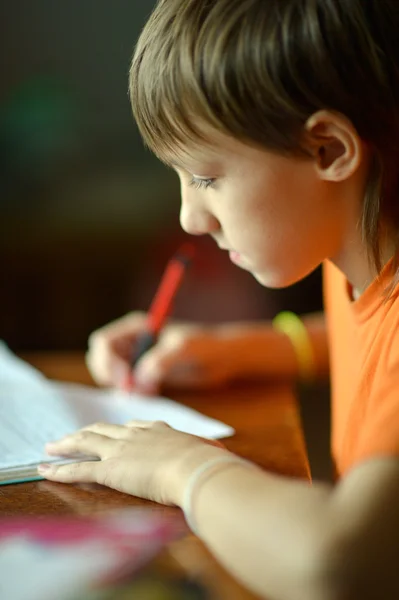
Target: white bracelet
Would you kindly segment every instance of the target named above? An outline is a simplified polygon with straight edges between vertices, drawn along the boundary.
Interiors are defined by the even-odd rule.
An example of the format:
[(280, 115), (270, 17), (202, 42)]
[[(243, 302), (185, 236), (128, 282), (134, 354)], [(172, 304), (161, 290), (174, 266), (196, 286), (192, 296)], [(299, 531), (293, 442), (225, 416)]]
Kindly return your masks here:
[(243, 464), (247, 462), (234, 454), (230, 454), (212, 458), (202, 464), (191, 474), (186, 487), (183, 498), (182, 507), (186, 521), (190, 528), (195, 533), (197, 533), (195, 521), (193, 514), (193, 497), (196, 486), (203, 474), (216, 465), (222, 463), (232, 463)]

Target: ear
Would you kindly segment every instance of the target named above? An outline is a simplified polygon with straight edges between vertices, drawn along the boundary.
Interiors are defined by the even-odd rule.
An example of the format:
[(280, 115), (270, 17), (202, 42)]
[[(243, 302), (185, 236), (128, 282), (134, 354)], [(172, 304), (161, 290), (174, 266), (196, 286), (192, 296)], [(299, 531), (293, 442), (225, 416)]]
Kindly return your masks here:
[(365, 149), (362, 141), (350, 120), (343, 115), (331, 111), (323, 110), (312, 115), (305, 124), (306, 138), (306, 144), (315, 160), (315, 165), (319, 176), (323, 181), (338, 182), (349, 179), (358, 169), (363, 161)]

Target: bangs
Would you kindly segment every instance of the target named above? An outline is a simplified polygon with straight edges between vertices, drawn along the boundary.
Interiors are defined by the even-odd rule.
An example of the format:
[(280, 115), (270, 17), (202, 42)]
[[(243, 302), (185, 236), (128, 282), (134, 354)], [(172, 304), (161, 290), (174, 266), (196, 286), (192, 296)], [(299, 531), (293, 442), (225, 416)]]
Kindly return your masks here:
[[(158, 32), (147, 32), (147, 36), (142, 36), (137, 46), (130, 71), (129, 90), (134, 117), (144, 142), (151, 151), (164, 162), (168, 163), (170, 156), (175, 154), (190, 144), (205, 140), (203, 124), (224, 131), (228, 131), (212, 109), (201, 86), (203, 62), (187, 39), (176, 30), (173, 36), (173, 31), (163, 32), (160, 22), (150, 23), (146, 26), (150, 29), (158, 25)], [(165, 40), (159, 44), (154, 43), (154, 39)]]
[(222, 130), (222, 124), (209, 113), (208, 106), (203, 102), (199, 93), (195, 94), (193, 87), (189, 85), (186, 79), (180, 78), (175, 85), (167, 73), (163, 72), (163, 78), (153, 78), (145, 74), (144, 60), (142, 66), (136, 70), (137, 84), (130, 91), (134, 116), (141, 135), (146, 146), (163, 162), (168, 163), (170, 157), (183, 150), (188, 146), (205, 140), (204, 129), (200, 124), (205, 123)]

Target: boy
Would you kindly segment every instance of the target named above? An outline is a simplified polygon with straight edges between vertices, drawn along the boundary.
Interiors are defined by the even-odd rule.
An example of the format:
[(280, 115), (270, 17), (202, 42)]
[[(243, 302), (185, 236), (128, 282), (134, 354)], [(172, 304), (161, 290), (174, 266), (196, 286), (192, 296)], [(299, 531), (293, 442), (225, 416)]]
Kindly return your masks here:
[[(182, 186), (181, 224), (190, 234), (210, 234), (238, 265), (251, 271), (263, 286), (281, 287), (299, 280), (324, 261), (325, 265), (325, 291), (333, 392), (333, 451), (337, 476), (336, 486), (308, 485), (267, 474), (220, 448), (157, 423), (131, 423), (123, 427), (99, 423), (49, 446), (49, 452), (66, 454), (77, 451), (100, 457), (100, 462), (41, 468), (43, 475), (57, 482), (96, 481), (129, 493), (182, 507), (190, 524), (227, 568), (263, 598), (291, 600), (399, 598), (396, 564), (399, 555), (399, 315), (397, 250), (399, 225), (398, 178), (395, 150), (399, 137), (399, 6), (392, 0), (160, 0), (142, 35), (133, 60), (130, 84), (134, 113), (145, 141), (160, 158), (177, 170)], [(173, 325), (138, 367), (137, 377), (148, 390), (166, 380), (183, 385), (218, 384), (234, 375), (274, 371), (281, 374), (311, 376), (326, 369), (325, 330), (321, 320), (295, 321), (293, 327), (280, 322), (274, 327), (226, 326), (212, 330)], [(125, 351), (142, 327), (142, 316), (133, 315), (93, 335), (88, 360), (94, 374), (102, 383), (118, 382), (128, 370)], [(230, 360), (241, 347), (242, 367)], [(242, 351), (250, 341), (253, 353)]]

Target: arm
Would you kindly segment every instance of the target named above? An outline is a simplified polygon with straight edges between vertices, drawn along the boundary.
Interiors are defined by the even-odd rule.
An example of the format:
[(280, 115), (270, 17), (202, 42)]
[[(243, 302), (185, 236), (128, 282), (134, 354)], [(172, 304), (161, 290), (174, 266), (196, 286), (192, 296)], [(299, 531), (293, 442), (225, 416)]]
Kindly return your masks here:
[[(273, 378), (292, 379), (298, 376), (298, 361), (289, 337), (274, 329), (270, 321), (258, 322), (228, 323), (221, 325), (205, 325), (185, 323), (170, 323), (161, 334), (157, 344), (139, 361), (134, 376), (137, 389), (143, 393), (156, 394), (163, 385), (173, 389), (202, 389), (220, 387), (233, 380), (269, 380)], [(146, 319), (144, 313), (131, 313), (95, 332), (90, 336), (87, 364), (95, 381), (102, 385), (123, 387), (131, 372), (130, 355), (139, 334), (144, 330)], [(316, 363), (316, 375), (321, 378), (328, 375), (328, 359), (327, 338), (323, 313), (305, 316), (303, 320), (309, 334)]]
[[(270, 321), (264, 322), (253, 322), (221, 325), (217, 329), (219, 339), (228, 340), (230, 353), (225, 353), (234, 364), (233, 371), (239, 376), (250, 378), (263, 379), (272, 377), (291, 378), (298, 378), (298, 361), (292, 344), (288, 336), (273, 329)], [(329, 356), (326, 326), (324, 312), (306, 315), (301, 317), (310, 338), (315, 362), (315, 370), (318, 378), (323, 379), (328, 378), (329, 368)]]
[[(193, 513), (199, 534), (212, 551), (227, 568), (248, 587), (265, 598), (287, 600), (386, 600), (399, 597), (399, 577), (396, 572), (399, 553), (399, 461), (392, 459), (378, 459), (367, 462), (355, 469), (335, 488), (318, 484), (313, 486), (269, 474), (242, 464), (221, 465), (200, 480), (194, 496)], [(193, 471), (194, 456), (192, 463), (184, 465), (183, 470)], [(186, 478), (183, 472), (179, 479), (184, 482)]]

